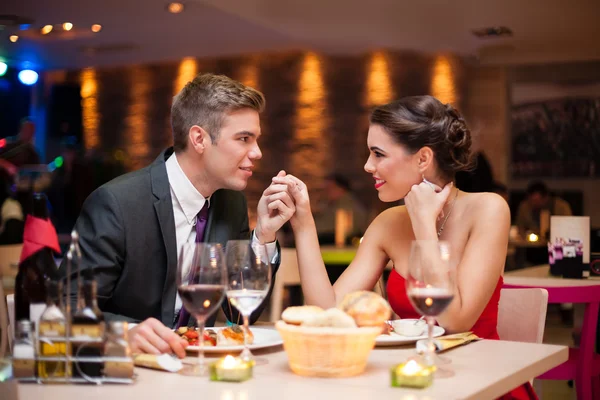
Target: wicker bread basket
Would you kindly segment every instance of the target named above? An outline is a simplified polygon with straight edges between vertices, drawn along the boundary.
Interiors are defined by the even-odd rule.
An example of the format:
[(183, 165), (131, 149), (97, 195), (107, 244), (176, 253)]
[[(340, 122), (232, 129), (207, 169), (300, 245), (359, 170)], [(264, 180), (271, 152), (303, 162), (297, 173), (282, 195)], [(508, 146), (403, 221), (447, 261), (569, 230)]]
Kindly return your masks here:
[(375, 344), (376, 337), (381, 333), (381, 329), (376, 327), (348, 328), (316, 327), (307, 327), (287, 324), (283, 321), (278, 321), (275, 326), (283, 339), (285, 350), (287, 354), (291, 370), (298, 375), (317, 377), (345, 377), (357, 375), (363, 372), (366, 366), (368, 357)]

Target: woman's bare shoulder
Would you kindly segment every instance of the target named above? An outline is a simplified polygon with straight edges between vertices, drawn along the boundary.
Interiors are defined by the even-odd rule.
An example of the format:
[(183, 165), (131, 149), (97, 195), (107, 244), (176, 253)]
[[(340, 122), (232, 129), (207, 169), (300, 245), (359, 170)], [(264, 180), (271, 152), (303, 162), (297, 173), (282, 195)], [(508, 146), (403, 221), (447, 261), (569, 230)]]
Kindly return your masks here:
[(385, 236), (393, 232), (398, 232), (400, 227), (406, 226), (410, 226), (410, 218), (405, 206), (394, 206), (396, 207), (391, 207), (381, 212), (373, 221), (369, 226), (368, 231), (383, 233)]
[(482, 193), (465, 193), (468, 207), (478, 219), (488, 220), (493, 219), (493, 220), (509, 218), (510, 220), (510, 210), (507, 202), (502, 197), (494, 193), (484, 192)]
[(382, 225), (393, 224), (405, 219), (409, 218), (408, 212), (405, 206), (399, 206), (391, 207), (383, 211), (374, 219), (373, 224), (380, 224)]

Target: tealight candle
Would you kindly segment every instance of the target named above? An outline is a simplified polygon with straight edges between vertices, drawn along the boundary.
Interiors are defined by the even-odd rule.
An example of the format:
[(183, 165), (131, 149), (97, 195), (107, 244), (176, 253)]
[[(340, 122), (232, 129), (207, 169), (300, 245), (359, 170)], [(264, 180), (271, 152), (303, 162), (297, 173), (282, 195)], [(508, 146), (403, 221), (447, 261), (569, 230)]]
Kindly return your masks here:
[(433, 375), (436, 367), (429, 367), (421, 365), (417, 360), (412, 359), (407, 362), (396, 365), (391, 368), (391, 383), (392, 387), (401, 387), (424, 388), (430, 386), (433, 381)]
[(229, 355), (224, 358), (218, 360), (210, 365), (210, 380), (215, 381), (242, 382), (251, 378), (253, 370), (253, 363), (250, 361), (245, 361), (240, 358)]

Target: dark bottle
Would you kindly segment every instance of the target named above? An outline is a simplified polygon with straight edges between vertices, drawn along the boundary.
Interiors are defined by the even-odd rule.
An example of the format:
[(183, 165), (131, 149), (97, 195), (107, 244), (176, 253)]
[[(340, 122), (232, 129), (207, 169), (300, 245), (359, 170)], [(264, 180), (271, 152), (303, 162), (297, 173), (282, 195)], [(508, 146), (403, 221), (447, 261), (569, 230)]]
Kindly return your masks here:
[[(47, 280), (57, 278), (57, 267), (53, 255), (53, 250), (49, 247), (41, 247), (30, 254), (20, 263), (15, 282), (15, 321), (30, 320), (36, 324), (41, 314), (45, 310), (47, 297), (46, 284)], [(33, 199), (32, 214), (27, 216), (24, 237), (24, 251), (29, 251), (28, 242), (43, 243), (45, 238), (41, 237), (45, 232), (34, 231), (36, 228), (35, 224), (29, 224), (36, 218), (45, 220), (49, 223), (48, 217), (47, 200), (44, 193), (35, 193)], [(55, 231), (48, 234), (56, 235)]]
[(72, 370), (73, 376), (97, 378), (103, 375), (103, 362), (86, 361), (82, 358), (89, 357), (102, 357), (104, 352), (104, 345), (103, 341), (105, 332), (104, 316), (98, 307), (97, 300), (97, 284), (94, 278), (93, 270), (89, 268), (82, 271), (81, 292), (84, 301), (78, 308), (72, 317), (71, 332), (72, 355), (76, 358)]

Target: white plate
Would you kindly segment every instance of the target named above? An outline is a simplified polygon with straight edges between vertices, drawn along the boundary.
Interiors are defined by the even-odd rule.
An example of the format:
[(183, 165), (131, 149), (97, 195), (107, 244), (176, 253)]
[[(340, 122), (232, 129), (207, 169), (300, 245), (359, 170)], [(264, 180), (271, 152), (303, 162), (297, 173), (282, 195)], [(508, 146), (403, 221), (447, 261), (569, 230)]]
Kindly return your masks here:
[[(250, 329), (254, 336), (254, 343), (248, 346), (250, 350), (258, 349), (277, 346), (283, 344), (283, 341), (277, 330), (273, 329), (257, 328), (250, 326)], [(244, 347), (243, 345), (238, 345), (234, 346), (204, 346), (204, 353), (212, 353), (235, 352), (242, 351)], [(187, 349), (193, 351), (198, 351), (200, 346), (188, 346)], [(217, 331), (224, 328), (220, 327), (212, 328), (206, 328)]]
[[(376, 346), (393, 346), (412, 343), (422, 339), (427, 339), (427, 335), (426, 333), (423, 335), (410, 337), (397, 334), (392, 332), (390, 335), (381, 335), (376, 338)], [(442, 336), (445, 332), (444, 328), (438, 326), (434, 326), (433, 331), (433, 337), (437, 337)]]

